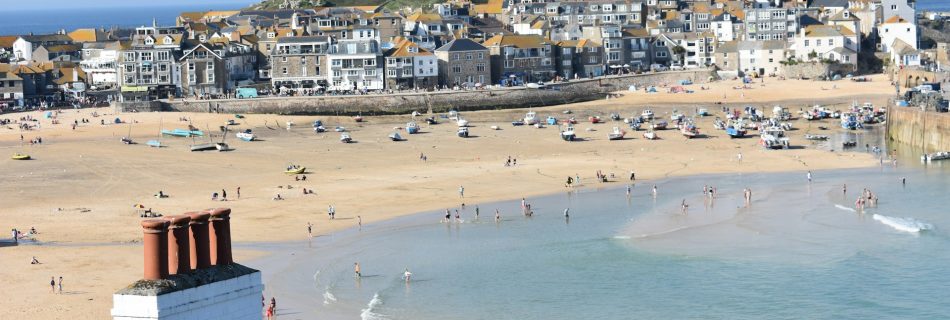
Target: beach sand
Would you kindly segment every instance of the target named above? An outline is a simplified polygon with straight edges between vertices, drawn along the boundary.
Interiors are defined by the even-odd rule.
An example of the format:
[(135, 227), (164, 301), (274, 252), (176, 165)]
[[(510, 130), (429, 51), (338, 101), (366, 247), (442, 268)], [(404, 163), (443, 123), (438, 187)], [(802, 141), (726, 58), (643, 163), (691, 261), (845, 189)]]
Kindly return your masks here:
[[(714, 82), (707, 91), (691, 84), (694, 94), (619, 92), (620, 98), (533, 109), (543, 118), (549, 115), (565, 118), (561, 111), (569, 108), (580, 122), (575, 128), (582, 142), (560, 141), (557, 128), (512, 127), (510, 121), (523, 117), (526, 109), (463, 113), (472, 124), (470, 139), (455, 137), (456, 125), (450, 122), (429, 126), (419, 119), (423, 134), (402, 134), (408, 141), (392, 142), (386, 136), (409, 121), (409, 115), (370, 117), (358, 125), (350, 117), (254, 115), (239, 120), (229, 114), (133, 113), (115, 115), (110, 108), (62, 111), (59, 126), (41, 119), (42, 129), (34, 131), (0, 128), (0, 154), (29, 153), (35, 161), (0, 160), (0, 204), (0, 220), (4, 229), (37, 227), (42, 244), (0, 248), (0, 279), (8, 298), (0, 300), (0, 306), (7, 316), (39, 319), (108, 318), (112, 293), (142, 276), (141, 229), (133, 205), (140, 204), (162, 214), (176, 214), (213, 207), (232, 207), (232, 237), (235, 242), (306, 240), (306, 223), (313, 223), (315, 236), (356, 226), (358, 214), (365, 224), (423, 211), (562, 192), (566, 178), (579, 173), (584, 187), (608, 186), (593, 182), (596, 170), (616, 174), (613, 185), (626, 182), (630, 172), (635, 171), (638, 180), (707, 173), (766, 172), (866, 167), (878, 164), (871, 154), (818, 151), (801, 137), (806, 133), (828, 133), (838, 129), (837, 119), (819, 122), (793, 121), (792, 146), (806, 146), (789, 150), (762, 150), (754, 133), (746, 139), (731, 139), (710, 125), (715, 117), (721, 115), (715, 101), (740, 106), (753, 104), (771, 114), (771, 106), (781, 104), (793, 111), (816, 103), (849, 105), (854, 101), (884, 105), (894, 90), (882, 76), (876, 76), (871, 83), (825, 82), (767, 79), (747, 90), (732, 90), (737, 81)], [(714, 116), (700, 119), (698, 125), (705, 138), (686, 140), (676, 130), (658, 131), (661, 140), (649, 141), (629, 130), (625, 141), (607, 141), (606, 136), (613, 126), (626, 127), (624, 123), (589, 124), (587, 115), (607, 116), (616, 111), (627, 117), (638, 114), (647, 106), (666, 119), (675, 107), (690, 116), (697, 105), (707, 106)], [(220, 139), (217, 127), (234, 118), (239, 129), (252, 128), (262, 141), (240, 142), (230, 133), (227, 142), (236, 150), (228, 152), (189, 153), (190, 138), (162, 138), (168, 148), (150, 148), (143, 143), (158, 136), (160, 126), (167, 129), (188, 127), (178, 118), (187, 116), (196, 127), (209, 129)], [(308, 181), (298, 181), (282, 172), (290, 163), (307, 167)], [(99, 125), (100, 118), (109, 123), (116, 117), (131, 124), (131, 134), (137, 145), (124, 145), (118, 140), (130, 130), (130, 124)], [(49, 294), (49, 276), (65, 277), (65, 295)], [(345, 126), (357, 143), (342, 144), (333, 126)], [(320, 118), (332, 132), (314, 134), (309, 123)], [(238, 262), (265, 254), (238, 250), (235, 254)], [(210, 201), (211, 194), (226, 189), (230, 201)], [(20, 145), (21, 133), (27, 141), (40, 135), (43, 145)], [(78, 117), (92, 120), (73, 131), (68, 126)], [(329, 204), (336, 206), (337, 218), (329, 221), (326, 211)], [(504, 167), (508, 155), (517, 159), (518, 166)], [(151, 196), (161, 190), (170, 196), (161, 200)], [(36, 256), (43, 264), (29, 265), (31, 256)], [(459, 185), (465, 186), (465, 199), (458, 196)], [(301, 187), (314, 190), (314, 195), (303, 195)], [(825, 125), (833, 130), (818, 132), (816, 126)], [(24, 114), (5, 114), (1, 118), (18, 118)], [(278, 192), (285, 201), (271, 200)], [(241, 187), (241, 199), (236, 199), (236, 188)], [(741, 165), (736, 161), (739, 152), (744, 156)], [(419, 159), (420, 153), (429, 157), (425, 163)], [(41, 112), (31, 112), (32, 117), (41, 118)], [(297, 124), (287, 131), (285, 122)], [(503, 130), (489, 130), (495, 124)]]

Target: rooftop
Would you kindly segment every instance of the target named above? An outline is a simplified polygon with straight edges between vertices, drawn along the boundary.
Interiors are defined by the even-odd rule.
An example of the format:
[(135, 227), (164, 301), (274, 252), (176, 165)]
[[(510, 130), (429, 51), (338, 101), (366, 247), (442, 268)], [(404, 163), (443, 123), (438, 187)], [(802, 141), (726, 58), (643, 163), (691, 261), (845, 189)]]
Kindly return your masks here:
[(197, 287), (215, 282), (231, 279), (261, 271), (259, 271), (236, 263), (228, 265), (220, 266), (215, 266), (205, 269), (198, 269), (191, 273), (173, 275), (169, 275), (167, 279), (157, 280), (139, 280), (124, 288), (116, 292), (116, 294), (123, 295), (150, 296), (155, 296)]

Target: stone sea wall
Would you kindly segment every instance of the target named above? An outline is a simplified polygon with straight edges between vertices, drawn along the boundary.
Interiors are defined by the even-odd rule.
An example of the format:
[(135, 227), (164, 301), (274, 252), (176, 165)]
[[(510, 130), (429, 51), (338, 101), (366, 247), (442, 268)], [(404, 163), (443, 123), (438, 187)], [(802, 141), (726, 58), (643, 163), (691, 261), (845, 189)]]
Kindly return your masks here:
[(200, 100), (175, 100), (152, 102), (135, 102), (121, 103), (116, 107), (123, 112), (163, 110), (161, 111), (236, 113), (259, 113), (297, 115), (351, 115), (404, 114), (414, 111), (425, 112), (430, 109), (434, 112), (444, 112), (450, 109), (462, 111), (514, 108), (537, 107), (603, 99), (610, 92), (625, 90), (633, 84), (639, 89), (644, 86), (661, 84), (676, 85), (682, 80), (690, 80), (696, 83), (704, 83), (715, 77), (715, 73), (707, 69), (606, 77), (599, 79), (583, 79), (549, 85), (543, 89), (535, 89), (520, 87), (488, 90), (377, 94), (353, 96), (277, 97), (246, 99)]
[(907, 107), (892, 107), (888, 109), (887, 137), (888, 141), (895, 141), (915, 147), (921, 148), (928, 153), (940, 151), (950, 151), (950, 113), (939, 113), (931, 111), (923, 111), (919, 108)]

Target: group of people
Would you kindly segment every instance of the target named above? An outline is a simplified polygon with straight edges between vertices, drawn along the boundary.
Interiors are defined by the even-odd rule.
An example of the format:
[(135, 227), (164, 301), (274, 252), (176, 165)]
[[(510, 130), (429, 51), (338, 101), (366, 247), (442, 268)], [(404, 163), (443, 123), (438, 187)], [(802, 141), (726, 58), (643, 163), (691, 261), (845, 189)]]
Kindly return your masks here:
[[(605, 183), (609, 182), (608, 179), (608, 175), (604, 173), (600, 170), (597, 170), (596, 175), (598, 182)], [(614, 179), (615, 177), (614, 173), (610, 173), (609, 175), (610, 179)]]
[(273, 296), (269, 304), (267, 304), (265, 299), (263, 295), (262, 296), (262, 308), (264, 308), (264, 313), (267, 320), (271, 320), (274, 319), (276, 312), (276, 300)]
[(510, 156), (508, 156), (504, 167), (515, 166), (517, 165), (517, 159)]
[(868, 188), (864, 188), (861, 195), (857, 199), (855, 202), (855, 207), (858, 209), (863, 209), (867, 207), (876, 207), (878, 202), (877, 196)]

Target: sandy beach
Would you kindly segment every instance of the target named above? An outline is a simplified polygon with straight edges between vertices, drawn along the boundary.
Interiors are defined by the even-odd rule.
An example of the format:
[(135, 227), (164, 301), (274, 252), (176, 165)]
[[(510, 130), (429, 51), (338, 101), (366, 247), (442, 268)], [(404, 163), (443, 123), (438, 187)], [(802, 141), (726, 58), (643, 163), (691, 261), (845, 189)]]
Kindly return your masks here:
[[(463, 113), (473, 126), (469, 139), (455, 137), (456, 126), (451, 121), (429, 126), (419, 119), (423, 134), (400, 134), (408, 140), (394, 143), (385, 137), (411, 119), (409, 115), (370, 117), (358, 124), (349, 117), (250, 115), (238, 120), (231, 114), (139, 113), (116, 114), (109, 108), (61, 111), (57, 126), (43, 118), (40, 130), (21, 131), (14, 126), (0, 128), (0, 180), (0, 220), (4, 230), (37, 228), (40, 244), (0, 248), (0, 280), (9, 294), (0, 303), (7, 317), (35, 319), (108, 318), (112, 293), (142, 276), (139, 217), (133, 206), (139, 204), (161, 214), (176, 214), (213, 207), (232, 207), (232, 238), (237, 242), (305, 240), (308, 221), (318, 235), (356, 226), (358, 215), (364, 224), (423, 211), (562, 192), (567, 176), (580, 175), (583, 187), (596, 188), (595, 171), (616, 175), (610, 187), (625, 183), (632, 170), (639, 180), (712, 173), (767, 172), (856, 168), (877, 165), (877, 159), (866, 153), (819, 151), (801, 137), (807, 133), (828, 133), (840, 130), (836, 119), (813, 122), (794, 119), (791, 150), (763, 150), (757, 135), (735, 140), (712, 127), (713, 118), (721, 115), (717, 101), (736, 108), (751, 104), (771, 114), (772, 105), (784, 105), (793, 112), (814, 104), (845, 106), (855, 101), (884, 105), (894, 90), (883, 76), (875, 76), (871, 82), (823, 82), (769, 79), (752, 84), (752, 89), (735, 90), (738, 81), (719, 81), (705, 90), (691, 84), (692, 94), (618, 92), (619, 98), (534, 109), (541, 116), (568, 117), (561, 112), (569, 108), (580, 123), (576, 125), (579, 142), (562, 142), (556, 128), (513, 127), (509, 122), (524, 116), (524, 109)], [(627, 129), (624, 123), (609, 121), (598, 125), (584, 121), (589, 114), (605, 117), (616, 111), (628, 118), (648, 107), (666, 119), (675, 108), (690, 116), (698, 106), (706, 106), (715, 116), (698, 118), (697, 124), (706, 137), (686, 141), (676, 130), (659, 131), (660, 140), (651, 141), (628, 129), (626, 141), (607, 141), (607, 133), (615, 126)], [(186, 128), (189, 123), (220, 138), (219, 126), (232, 119), (239, 123), (231, 129), (252, 129), (262, 141), (240, 142), (230, 133), (226, 141), (235, 151), (190, 153), (191, 138), (163, 137), (164, 148), (150, 148), (143, 143), (157, 138), (160, 129)], [(307, 181), (298, 181), (282, 172), (290, 163), (307, 167)], [(64, 295), (49, 293), (50, 276), (64, 276)], [(340, 144), (334, 126), (345, 126), (357, 143)], [(320, 118), (331, 131), (315, 135), (309, 123)], [(264, 256), (261, 252), (236, 251), (236, 261)], [(30, 154), (35, 160), (14, 162), (8, 156), (18, 151)], [(42, 112), (0, 115), (0, 119), (17, 119), (27, 114), (42, 119)], [(229, 201), (211, 201), (211, 195), (224, 189)], [(124, 145), (118, 140), (130, 132), (137, 145)], [(327, 205), (336, 207), (336, 220), (327, 219)], [(20, 143), (21, 134), (26, 141), (42, 136), (43, 144)], [(73, 119), (90, 119), (72, 131)], [(508, 156), (518, 160), (516, 166), (505, 167)], [(162, 200), (152, 196), (160, 190), (170, 196)], [(458, 186), (465, 186), (465, 198), (459, 198)], [(43, 264), (29, 264), (33, 255)], [(109, 124), (116, 117), (127, 123)], [(303, 194), (302, 189), (313, 189), (313, 194)], [(820, 124), (832, 130), (818, 131)], [(286, 200), (272, 200), (278, 194)]]

